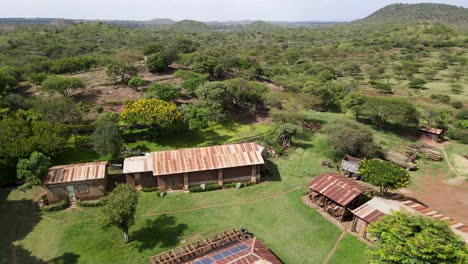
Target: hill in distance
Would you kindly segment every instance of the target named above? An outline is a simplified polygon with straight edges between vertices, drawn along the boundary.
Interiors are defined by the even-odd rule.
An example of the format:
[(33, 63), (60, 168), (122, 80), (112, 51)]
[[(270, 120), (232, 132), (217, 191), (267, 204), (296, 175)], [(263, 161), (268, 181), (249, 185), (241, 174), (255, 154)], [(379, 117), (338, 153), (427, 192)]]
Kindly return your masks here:
[(393, 4), (385, 7), (375, 12), (369, 16), (363, 19), (354, 21), (356, 23), (436, 23), (452, 25), (459, 25), (468, 26), (468, 9), (466, 8), (443, 4), (423, 3), (421, 4)]
[(169, 25), (164, 29), (168, 30), (181, 33), (200, 33), (213, 31), (215, 29), (204, 23), (193, 20), (182, 20)]

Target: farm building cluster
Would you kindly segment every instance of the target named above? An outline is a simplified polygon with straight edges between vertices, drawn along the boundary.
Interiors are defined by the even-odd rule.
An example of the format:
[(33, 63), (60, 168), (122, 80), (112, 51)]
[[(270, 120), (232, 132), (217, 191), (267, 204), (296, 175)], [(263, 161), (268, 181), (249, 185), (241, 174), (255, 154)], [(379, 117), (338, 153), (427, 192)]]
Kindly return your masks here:
[[(188, 190), (190, 186), (215, 183), (222, 187), (225, 183), (236, 182), (246, 182), (257, 183), (261, 178), (262, 167), (265, 163), (262, 155), (265, 148), (255, 143), (234, 144), (196, 148), (154, 152), (144, 156), (132, 157), (124, 159), (123, 170), (126, 183), (136, 188), (149, 187), (156, 187), (163, 191)], [(72, 201), (79, 200), (90, 200), (100, 198), (106, 194), (108, 162), (103, 162), (86, 163), (56, 166), (50, 168), (44, 183), (47, 190), (49, 203), (65, 199)]]
[(464, 241), (468, 243), (468, 226), (452, 219), (419, 203), (409, 200), (402, 200), (398, 197), (386, 198), (374, 196), (374, 190), (355, 180), (336, 173), (323, 173), (309, 183), (310, 190), (308, 196), (309, 201), (325, 212), (341, 221), (352, 220), (351, 231), (356, 233), (360, 237), (371, 240), (367, 232), (368, 225), (377, 221), (386, 215), (396, 211), (405, 211), (411, 213), (419, 214), (436, 219), (448, 221), (453, 232), (461, 236)]

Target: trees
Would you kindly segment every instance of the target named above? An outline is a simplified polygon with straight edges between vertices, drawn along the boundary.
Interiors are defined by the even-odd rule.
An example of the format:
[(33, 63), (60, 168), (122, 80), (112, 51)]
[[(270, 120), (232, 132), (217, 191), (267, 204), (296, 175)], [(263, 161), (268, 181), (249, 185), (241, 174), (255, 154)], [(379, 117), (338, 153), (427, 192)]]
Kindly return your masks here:
[(143, 53), (144, 55), (148, 55), (163, 51), (164, 47), (161, 43), (157, 42), (156, 42), (146, 45), (143, 49)]
[(366, 99), (365, 95), (362, 93), (358, 92), (354, 92), (349, 94), (344, 98), (343, 104), (344, 102), (344, 107), (350, 110), (353, 114), (356, 120), (359, 120), (359, 117), (362, 110), (363, 104), (365, 103)]
[(253, 82), (238, 78), (234, 79), (226, 80), (227, 90), (231, 103), (234, 107), (251, 106), (263, 102), (265, 93), (266, 95), (268, 89), (265, 85)]
[(378, 221), (370, 225), (367, 229), (372, 236), (376, 238), (376, 247), (366, 252), (370, 263), (437, 263), (466, 263), (468, 256), (468, 249), (462, 239), (453, 232), (445, 222), (421, 215), (404, 212), (395, 212), (384, 217)]
[(366, 101), (363, 105), (362, 112), (375, 121), (380, 128), (383, 128), (387, 122), (391, 120), (395, 123), (401, 125), (418, 125), (418, 120), (419, 116), (417, 111), (413, 104), (405, 100), (396, 98), (380, 97), (367, 97)]
[(119, 120), (118, 114), (114, 112), (109, 112), (102, 115), (99, 119), (96, 124), (96, 128), (93, 134), (93, 148), (98, 154), (102, 156), (109, 155), (113, 158), (119, 157), (123, 146), (123, 142), (121, 132), (118, 124)]
[(196, 94), (200, 101), (203, 106), (209, 111), (211, 120), (220, 121), (224, 119), (227, 112), (227, 108), (229, 104), (230, 98), (227, 85), (223, 82), (208, 82), (196, 89)]
[(153, 73), (158, 73), (166, 71), (168, 68), (168, 64), (166, 59), (162, 53), (158, 52), (157, 53), (151, 54), (151, 55), (147, 57), (146, 66), (152, 74)]
[(124, 234), (124, 240), (129, 243), (130, 240), (129, 231), (129, 227), (133, 225), (135, 216), (136, 208), (138, 201), (138, 192), (133, 188), (129, 185), (125, 184), (119, 184), (104, 200), (104, 205), (102, 209), (103, 216), (102, 224), (104, 228), (108, 228), (114, 226), (120, 229)]
[(112, 61), (107, 67), (106, 72), (109, 78), (111, 78), (115, 82), (118, 78), (120, 81), (120, 83), (127, 83), (127, 80), (132, 77), (137, 75), (137, 69), (133, 64), (126, 62)]
[(174, 103), (156, 99), (142, 99), (135, 101), (128, 101), (121, 113), (121, 118), (125, 123), (130, 124), (146, 125), (162, 133), (178, 128), (180, 126), (182, 119), (182, 115)]
[(50, 93), (58, 93), (64, 96), (65, 97), (69, 97), (74, 90), (80, 89), (85, 87), (85, 83), (80, 79), (78, 78), (58, 76), (49, 76), (41, 85), (42, 89)]
[(182, 106), (181, 110), (182, 110), (184, 116), (184, 120), (188, 125), (190, 129), (200, 129), (207, 128), (209, 124), (210, 120), (210, 114), (208, 109), (199, 104), (187, 104)]
[(380, 148), (374, 143), (373, 135), (371, 130), (365, 126), (354, 121), (346, 119), (340, 119), (333, 123), (329, 123), (323, 127), (322, 132), (326, 136), (328, 144), (334, 151), (336, 158), (341, 158), (346, 155), (349, 155), (359, 157), (374, 157), (379, 155)]
[(42, 185), (44, 179), (48, 172), (48, 168), (51, 166), (51, 162), (50, 158), (38, 152), (33, 152), (28, 159), (22, 159), (18, 161), (17, 168), (17, 176), (19, 180), (24, 180), (25, 182), (21, 187), (22, 190), (30, 189), (34, 186)]
[(9, 70), (8, 69), (7, 67), (2, 67), (4, 68), (0, 68), (0, 95), (5, 95), (13, 91), (14, 88), (18, 85), (18, 81), (17, 76)]
[(387, 192), (389, 189), (392, 190), (405, 187), (409, 185), (410, 181), (410, 177), (409, 173), (405, 169), (400, 167), (397, 165), (387, 161), (374, 159), (370, 160), (365, 160), (360, 163), (359, 168), (359, 173), (363, 178), (366, 181), (380, 188), (380, 192), (383, 193)]
[(172, 84), (159, 84), (155, 82), (149, 88), (147, 92), (147, 96), (148, 98), (159, 99), (166, 101), (171, 101), (179, 97), (180, 97), (180, 88)]

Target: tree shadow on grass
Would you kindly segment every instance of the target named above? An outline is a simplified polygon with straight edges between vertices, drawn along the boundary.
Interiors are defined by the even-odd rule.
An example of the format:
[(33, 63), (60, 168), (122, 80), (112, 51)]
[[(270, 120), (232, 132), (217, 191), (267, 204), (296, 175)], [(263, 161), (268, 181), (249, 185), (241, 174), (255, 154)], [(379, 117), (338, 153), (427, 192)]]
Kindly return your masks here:
[(172, 247), (176, 246), (179, 242), (179, 238), (188, 227), (188, 225), (184, 224), (178, 224), (176, 218), (173, 216), (169, 216), (164, 214), (155, 219), (147, 219), (144, 227), (138, 230), (134, 231), (131, 235), (133, 240), (137, 242), (137, 247), (140, 252), (147, 249), (151, 249), (157, 246), (164, 248)]
[(271, 174), (263, 178), (266, 181), (280, 181), (282, 180), (281, 177), (277, 164), (269, 160), (265, 160), (265, 164), (268, 168), (270, 170)]

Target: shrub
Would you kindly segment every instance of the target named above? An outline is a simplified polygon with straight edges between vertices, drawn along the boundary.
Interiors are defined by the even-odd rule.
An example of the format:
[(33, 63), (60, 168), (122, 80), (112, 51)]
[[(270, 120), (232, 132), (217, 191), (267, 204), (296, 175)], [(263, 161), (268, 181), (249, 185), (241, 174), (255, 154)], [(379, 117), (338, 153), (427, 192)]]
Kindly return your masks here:
[(460, 84), (452, 84), (451, 86), (450, 84), (450, 89), (453, 94), (461, 94), (463, 91), (464, 90), (462, 85)]
[(162, 53), (158, 52), (156, 53), (154, 53), (148, 56), (147, 59), (146, 65), (150, 72), (153, 73), (157, 73), (162, 72), (168, 69), (168, 63), (165, 56)]
[(154, 192), (159, 190), (159, 188), (157, 187), (144, 187), (140, 190), (143, 192)]
[(208, 184), (206, 187), (206, 191), (208, 191), (219, 190), (220, 188), (220, 186), (218, 184), (214, 183), (212, 184)]
[(468, 109), (464, 109), (460, 111), (455, 117), (456, 119), (461, 120), (468, 120)]
[(468, 144), (468, 131), (463, 129), (457, 128), (449, 128), (446, 134), (450, 139), (457, 140), (465, 144)]
[(82, 201), (78, 200), (77, 203), (78, 206), (83, 207), (99, 207), (103, 205), (103, 203), (101, 199), (97, 199), (99, 200)]
[(189, 192), (204, 192), (203, 188), (200, 186), (190, 186), (189, 188)]
[(148, 98), (159, 99), (166, 101), (171, 101), (179, 97), (180, 95), (180, 91), (181, 89), (172, 84), (159, 84), (155, 82), (148, 88), (147, 95)]
[(237, 183), (235, 182), (229, 182), (231, 183), (227, 183), (223, 185), (223, 188), (227, 189), (234, 188), (236, 187)]
[(28, 75), (27, 80), (32, 83), (36, 85), (39, 85), (46, 80), (48, 76), (47, 73), (41, 72), (39, 73), (32, 73)]
[(441, 103), (449, 104), (451, 99), (450, 96), (441, 94), (432, 94), (431, 97), (431, 99), (437, 101)]
[(463, 103), (459, 101), (456, 101), (451, 103), (452, 107), (454, 107), (456, 109), (462, 109), (464, 105)]
[(68, 200), (63, 200), (57, 203), (42, 207), (41, 210), (41, 211), (45, 212), (49, 212), (62, 210), (67, 208), (68, 206)]
[(143, 79), (137, 76), (136, 76), (132, 78), (131, 78), (128, 83), (128, 86), (130, 86), (134, 88), (141, 87), (145, 85), (146, 83), (147, 82)]
[(96, 106), (95, 104), (94, 110), (98, 113), (102, 113), (103, 111), (104, 110), (102, 105), (97, 104)]

